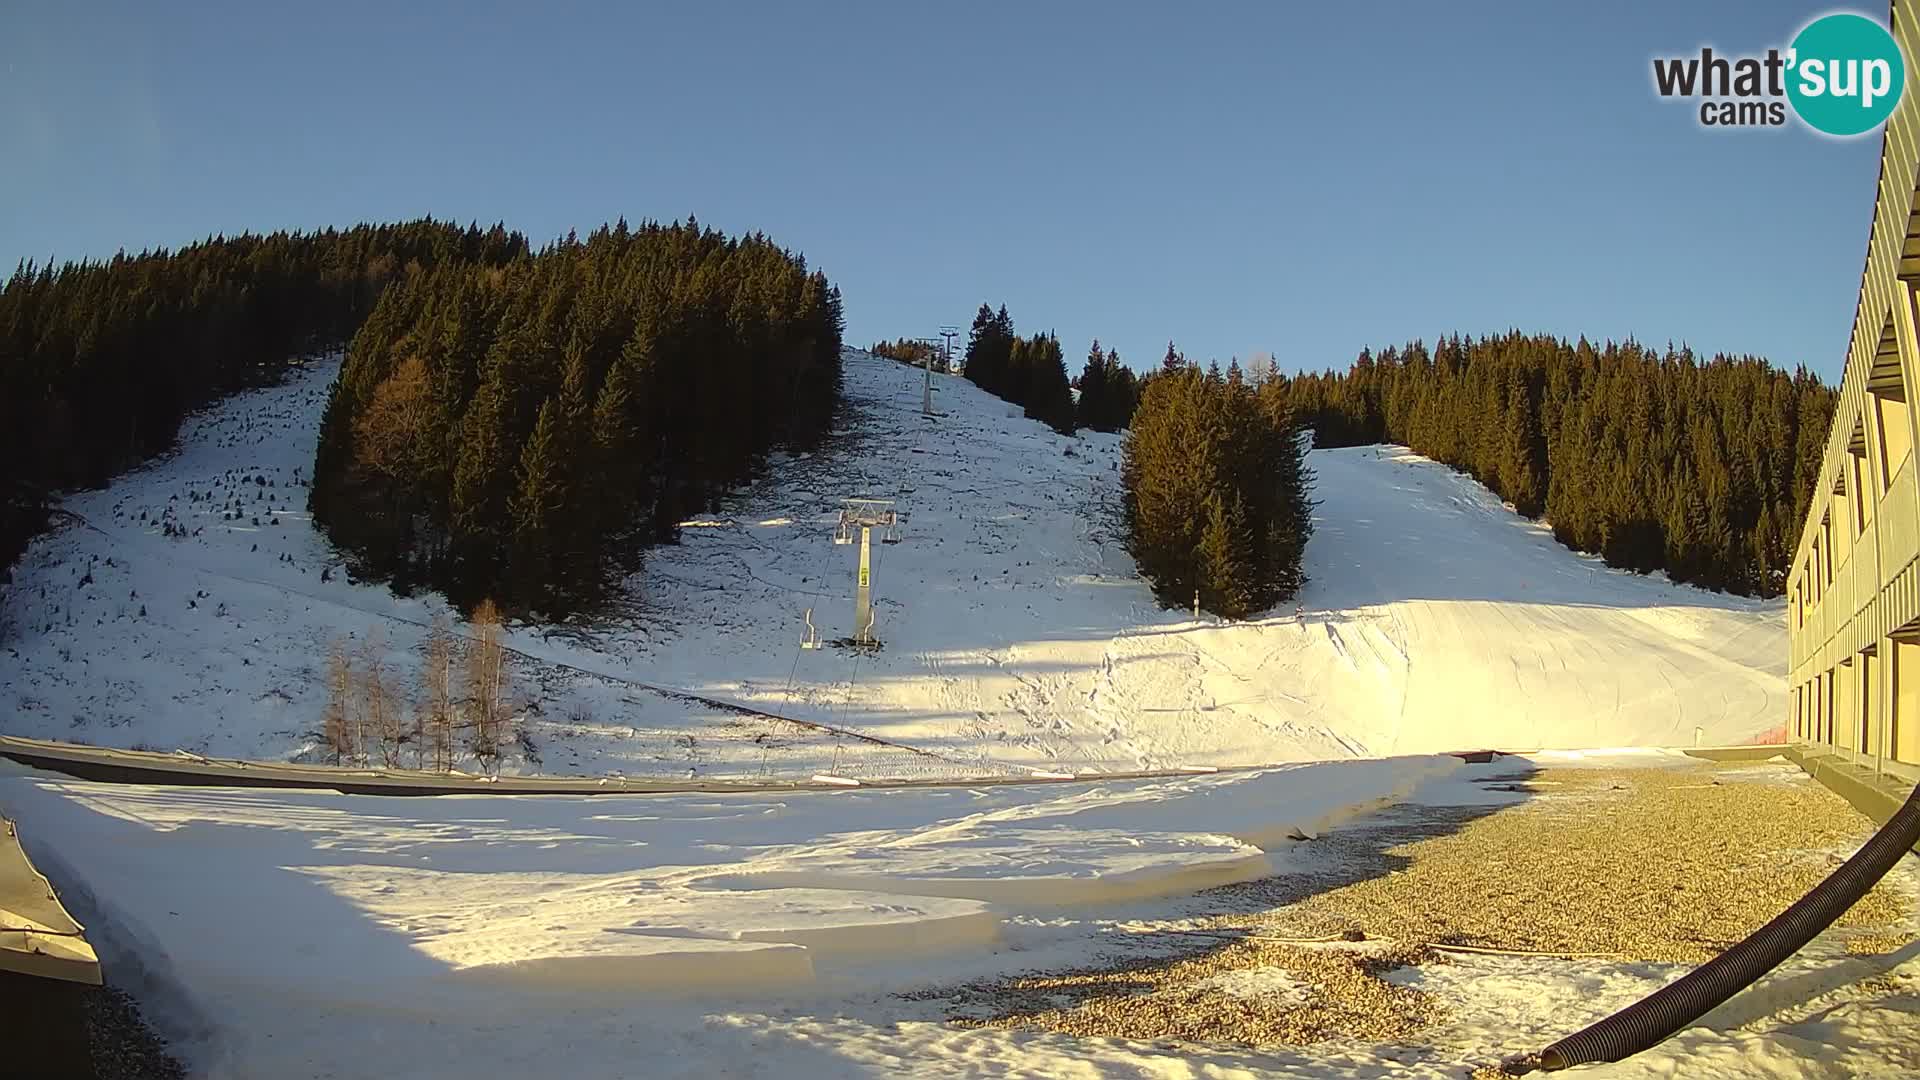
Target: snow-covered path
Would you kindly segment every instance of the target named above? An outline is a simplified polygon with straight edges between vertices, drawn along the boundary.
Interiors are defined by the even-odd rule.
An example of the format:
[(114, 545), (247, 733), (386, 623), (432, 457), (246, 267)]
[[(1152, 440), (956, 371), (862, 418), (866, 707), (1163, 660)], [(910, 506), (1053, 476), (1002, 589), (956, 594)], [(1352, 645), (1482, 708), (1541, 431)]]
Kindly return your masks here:
[[(720, 513), (688, 521), (681, 544), (652, 550), (622, 615), (585, 627), (519, 627), (512, 633), (527, 740), (509, 769), (587, 774), (961, 776), (1034, 769), (1102, 770), (1277, 762), (1450, 750), (1739, 742), (1781, 724), (1785, 609), (1612, 571), (1562, 548), (1467, 479), (1394, 447), (1314, 451), (1319, 508), (1303, 597), (1264, 618), (1233, 625), (1157, 609), (1116, 532), (1118, 436), (1061, 437), (958, 378), (936, 377), (938, 418), (919, 416), (921, 372), (853, 351), (848, 358), (846, 435), (819, 454), (780, 458)], [(314, 754), (328, 641), (379, 635), (394, 673), (411, 685), (419, 637), (442, 603), (353, 582), (306, 519), (304, 477), (333, 366), (306, 364), (282, 385), (237, 396), (187, 423), (178, 453), (63, 505), (86, 522), (40, 539), (23, 560), (0, 613), (0, 708), (6, 733), (240, 757), (303, 758)], [(848, 634), (856, 548), (832, 543), (839, 499), (893, 498), (903, 518), (898, 543), (875, 545), (879, 654), (799, 647), (808, 611), (823, 640)], [(873, 735), (894, 745), (862, 743), (653, 692), (670, 687)]]

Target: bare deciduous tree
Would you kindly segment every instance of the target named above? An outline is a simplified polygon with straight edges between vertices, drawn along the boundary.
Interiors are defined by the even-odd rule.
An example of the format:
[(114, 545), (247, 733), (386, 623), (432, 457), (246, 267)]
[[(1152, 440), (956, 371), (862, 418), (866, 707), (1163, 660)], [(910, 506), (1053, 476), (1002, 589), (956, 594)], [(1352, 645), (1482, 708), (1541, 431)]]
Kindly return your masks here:
[(355, 749), (352, 741), (354, 701), (352, 660), (344, 639), (336, 638), (330, 643), (327, 665), (327, 702), (323, 719), (323, 738), (336, 764), (352, 759)]
[(360, 696), (363, 704), (360, 711), (363, 724), (360, 758), (364, 761), (372, 757), (366, 740), (377, 740), (382, 764), (387, 767), (398, 767), (400, 751), (400, 707), (387, 681), (384, 638), (377, 627), (369, 636), (362, 649)]
[(1273, 378), (1277, 371), (1277, 365), (1272, 353), (1263, 350), (1252, 353), (1246, 368), (1246, 380), (1257, 389)]
[(421, 767), (444, 772), (451, 770), (453, 762), (453, 703), (452, 692), (453, 640), (449, 624), (445, 616), (436, 616), (423, 643), (422, 689), (423, 697), (417, 716), (423, 731), (417, 733)]
[(505, 712), (505, 674), (500, 610), (490, 598), (477, 605), (470, 619), (474, 634), (467, 653), (467, 691), (473, 731), (473, 750), (482, 763), (491, 764), (497, 760), (502, 740)]

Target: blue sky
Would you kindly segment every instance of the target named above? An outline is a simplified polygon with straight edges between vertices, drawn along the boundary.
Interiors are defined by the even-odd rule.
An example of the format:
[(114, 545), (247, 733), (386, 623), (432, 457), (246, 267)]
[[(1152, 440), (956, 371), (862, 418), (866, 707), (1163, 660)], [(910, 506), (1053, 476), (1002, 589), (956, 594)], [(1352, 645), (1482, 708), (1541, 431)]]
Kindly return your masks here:
[(0, 259), (97, 256), (227, 232), (433, 216), (506, 222), (540, 241), (616, 218), (696, 216), (729, 232), (760, 228), (824, 268), (845, 292), (851, 341), (932, 333), (941, 322), (966, 324), (981, 300), (1007, 303), (1020, 330), (1057, 329), (1075, 369), (1093, 335), (1150, 365), (1172, 337), (1195, 359), (1271, 351), (1285, 368), (1344, 365), (1362, 345), (1513, 327), (1755, 353), (1837, 377), (1853, 313), (1875, 183), (1880, 138), (1829, 141), (1800, 128), (1704, 132), (1689, 105), (1654, 98), (1650, 57), (1783, 45), (1823, 4), (1012, 4), (315, 4), (74, 5), (23, 0), (0, 14)]

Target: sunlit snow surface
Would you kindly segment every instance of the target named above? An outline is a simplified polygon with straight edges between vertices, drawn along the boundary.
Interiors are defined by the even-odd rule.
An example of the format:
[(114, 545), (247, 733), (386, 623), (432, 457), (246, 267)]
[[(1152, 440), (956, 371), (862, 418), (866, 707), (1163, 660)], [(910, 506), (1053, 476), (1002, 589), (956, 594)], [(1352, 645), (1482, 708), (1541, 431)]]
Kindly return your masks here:
[[(1313, 452), (1319, 506), (1304, 595), (1263, 618), (1235, 625), (1157, 608), (1116, 532), (1118, 436), (1062, 437), (957, 378), (936, 377), (937, 419), (920, 416), (921, 372), (850, 351), (844, 432), (814, 456), (779, 456), (720, 513), (689, 522), (680, 545), (655, 548), (616, 611), (585, 627), (518, 626), (511, 634), (527, 743), (511, 750), (506, 771), (713, 777), (944, 776), (1263, 763), (1493, 746), (1516, 748), (1721, 743), (1746, 740), (1781, 723), (1784, 608), (1609, 570), (1559, 546), (1468, 479), (1395, 447)], [(351, 581), (304, 511), (316, 427), (335, 367), (318, 361), (274, 387), (240, 395), (186, 422), (177, 453), (63, 505), (75, 522), (37, 542), (22, 561), (0, 617), (0, 732), (235, 757), (314, 758), (328, 642), (379, 635), (395, 678), (412, 686), (421, 632), (443, 604)], [(896, 543), (874, 545), (879, 654), (800, 648), (808, 611), (823, 641), (848, 635), (857, 545), (833, 544), (840, 499), (893, 498), (902, 518)], [(859, 742), (654, 692), (670, 688), (873, 735), (894, 745)]]

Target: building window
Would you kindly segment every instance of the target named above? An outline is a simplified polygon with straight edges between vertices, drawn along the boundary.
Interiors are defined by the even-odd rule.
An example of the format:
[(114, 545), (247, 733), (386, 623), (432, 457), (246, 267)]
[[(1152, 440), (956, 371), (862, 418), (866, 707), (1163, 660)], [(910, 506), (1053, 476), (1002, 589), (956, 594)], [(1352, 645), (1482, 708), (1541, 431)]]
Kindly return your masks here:
[(1837, 688), (1835, 677), (1836, 669), (1829, 669), (1823, 679), (1822, 722), (1821, 741), (1832, 745), (1835, 736), (1834, 723), (1834, 714), (1836, 706)]
[(1874, 423), (1880, 449), (1879, 490), (1884, 495), (1912, 452), (1912, 432), (1903, 372), (1903, 362), (1890, 318), (1885, 327), (1868, 376), (1866, 388), (1872, 405)]
[(1881, 476), (1881, 489), (1883, 493), (1888, 489), (1911, 453), (1911, 431), (1904, 392), (1897, 388), (1890, 393), (1873, 395), (1885, 462)]
[(1852, 505), (1853, 531), (1855, 536), (1861, 535), (1872, 520), (1874, 499), (1867, 494), (1874, 486), (1868, 481), (1871, 474), (1865, 426), (1856, 418), (1848, 445), (1845, 480), (1848, 497)]

